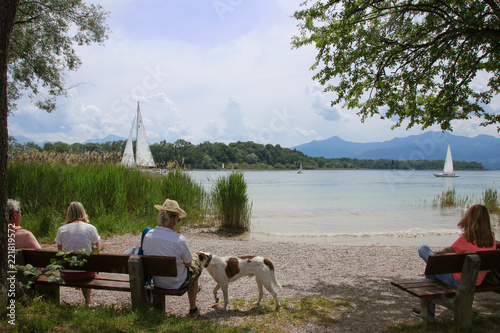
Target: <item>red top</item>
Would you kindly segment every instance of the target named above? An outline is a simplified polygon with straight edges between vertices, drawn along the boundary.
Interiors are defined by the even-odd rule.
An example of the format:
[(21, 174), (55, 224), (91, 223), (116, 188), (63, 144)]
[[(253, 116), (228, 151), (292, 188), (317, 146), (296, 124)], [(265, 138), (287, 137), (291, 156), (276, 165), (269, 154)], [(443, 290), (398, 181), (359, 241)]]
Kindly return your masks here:
[(18, 227), (14, 228), (15, 234), (15, 249), (26, 248), (41, 249), (41, 247), (36, 239), (33, 234), (29, 231), (25, 229)]
[[(458, 253), (467, 252), (472, 252), (483, 251), (496, 250), (496, 244), (494, 234), (492, 234), (493, 240), (493, 246), (488, 248), (489, 247), (482, 247), (484, 248), (478, 247), (474, 242), (474, 244), (467, 241), (464, 235), (461, 235), (452, 245), (453, 249)], [(476, 286), (480, 285), (483, 281), (488, 271), (479, 271)], [(459, 282), (462, 273), (453, 273), (455, 279)]]

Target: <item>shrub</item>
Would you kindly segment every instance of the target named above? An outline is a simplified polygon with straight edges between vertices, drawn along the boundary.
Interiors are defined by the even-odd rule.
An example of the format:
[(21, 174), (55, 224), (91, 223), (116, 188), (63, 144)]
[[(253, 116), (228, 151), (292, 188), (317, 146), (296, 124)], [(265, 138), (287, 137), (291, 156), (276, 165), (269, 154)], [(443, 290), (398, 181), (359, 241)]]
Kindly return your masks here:
[(241, 233), (249, 229), (251, 210), (252, 205), (249, 201), (247, 194), (247, 186), (242, 173), (236, 172), (232, 172), (226, 177), (221, 177), (217, 180), (213, 190), (212, 191), (212, 198), (221, 223), (221, 229), (228, 231)]

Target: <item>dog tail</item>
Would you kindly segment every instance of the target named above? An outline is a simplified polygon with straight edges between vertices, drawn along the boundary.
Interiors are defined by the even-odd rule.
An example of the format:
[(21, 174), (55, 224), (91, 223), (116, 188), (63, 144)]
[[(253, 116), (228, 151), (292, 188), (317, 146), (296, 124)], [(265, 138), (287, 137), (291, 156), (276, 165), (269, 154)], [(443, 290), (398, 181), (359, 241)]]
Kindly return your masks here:
[(271, 283), (275, 286), (280, 289), (282, 289), (282, 287), (275, 277), (274, 265), (272, 263), (269, 259), (264, 259), (264, 264), (269, 267), (271, 278)]
[(281, 285), (277, 280), (275, 276), (275, 272), (274, 269), (270, 271), (271, 276), (272, 280), (273, 281), (271, 281), (273, 285), (277, 287), (278, 289), (282, 289), (282, 286)]

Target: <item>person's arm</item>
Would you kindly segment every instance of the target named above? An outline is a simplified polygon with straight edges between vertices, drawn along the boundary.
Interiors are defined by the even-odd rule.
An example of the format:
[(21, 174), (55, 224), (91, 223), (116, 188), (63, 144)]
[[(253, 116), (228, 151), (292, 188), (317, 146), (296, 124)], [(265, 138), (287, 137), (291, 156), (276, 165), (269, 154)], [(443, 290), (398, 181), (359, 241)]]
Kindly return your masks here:
[(184, 263), (185, 267), (191, 267), (191, 262), (187, 263)]
[(443, 249), (436, 252), (437, 253), (456, 253), (455, 249), (451, 246), (447, 247)]

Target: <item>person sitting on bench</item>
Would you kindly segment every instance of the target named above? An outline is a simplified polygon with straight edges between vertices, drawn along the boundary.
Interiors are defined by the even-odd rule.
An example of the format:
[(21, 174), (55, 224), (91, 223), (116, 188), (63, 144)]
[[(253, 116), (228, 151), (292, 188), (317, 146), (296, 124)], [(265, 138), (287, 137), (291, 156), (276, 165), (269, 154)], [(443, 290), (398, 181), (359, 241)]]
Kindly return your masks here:
[(41, 249), (41, 247), (37, 240), (31, 232), (25, 229), (20, 226), (21, 222), (22, 215), (19, 201), (8, 198), (7, 207), (9, 219), (9, 233), (14, 232), (15, 248), (17, 249), (26, 248)]
[[(63, 251), (68, 252), (86, 249), (92, 252), (99, 252), (99, 243), (100, 237), (95, 227), (89, 223), (87, 215), (83, 206), (80, 202), (72, 202), (68, 205), (66, 219), (63, 226), (58, 229), (55, 241), (59, 251)], [(80, 281), (94, 278), (96, 273), (92, 272), (69, 270), (65, 270), (60, 272), (62, 273), (62, 278), (66, 281)], [(87, 306), (95, 306), (96, 304), (91, 301), (91, 289), (87, 288), (81, 288)]]
[(176, 289), (188, 287), (189, 312), (188, 316), (191, 318), (197, 318), (200, 313), (196, 303), (196, 298), (199, 288), (198, 279), (202, 271), (201, 262), (198, 256), (193, 256), (188, 247), (185, 237), (175, 232), (174, 229), (180, 219), (186, 216), (186, 212), (179, 207), (178, 203), (174, 200), (166, 199), (163, 205), (155, 205), (154, 207), (160, 211), (158, 217), (158, 225), (144, 236), (142, 247), (143, 255), (171, 256), (176, 257), (177, 263), (177, 277), (158, 277), (152, 276), (156, 287), (167, 289)]
[[(477, 204), (470, 207), (457, 225), (462, 231), (460, 237), (450, 246), (436, 252), (437, 253), (453, 253), (472, 252), (494, 250), (500, 247), (500, 242), (495, 242), (495, 236), (491, 229), (490, 217), (487, 209), (485, 206)], [(429, 279), (436, 278), (448, 286), (457, 287), (460, 279), (461, 273), (448, 273), (429, 276), (425, 277)], [(421, 258), (427, 263), (429, 256), (435, 254), (427, 245), (423, 245), (418, 248), (418, 252)], [(487, 271), (480, 271), (478, 277), (476, 285), (480, 285), (486, 276)], [(413, 308), (413, 314), (420, 315), (420, 308)]]

